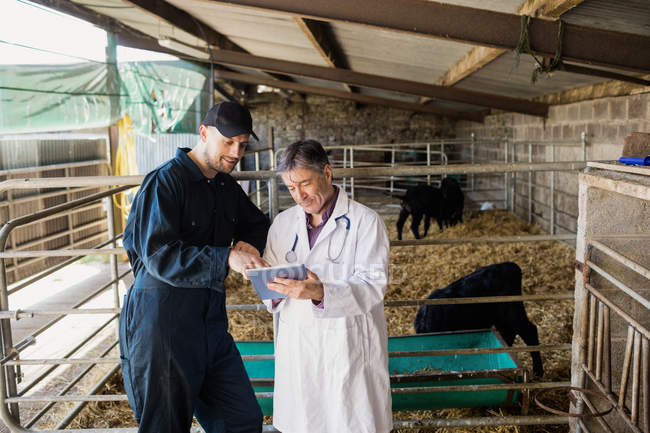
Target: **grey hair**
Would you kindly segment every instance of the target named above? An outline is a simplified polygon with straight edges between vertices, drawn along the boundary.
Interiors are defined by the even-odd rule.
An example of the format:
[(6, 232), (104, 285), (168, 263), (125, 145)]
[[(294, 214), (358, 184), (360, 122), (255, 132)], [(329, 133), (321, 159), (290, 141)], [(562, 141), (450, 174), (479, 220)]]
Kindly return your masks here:
[(321, 173), (326, 165), (330, 164), (329, 159), (326, 152), (321, 144), (314, 140), (308, 139), (293, 143), (287, 147), (281, 155), (278, 165), (277, 171), (280, 173), (286, 172), (298, 168), (307, 169)]

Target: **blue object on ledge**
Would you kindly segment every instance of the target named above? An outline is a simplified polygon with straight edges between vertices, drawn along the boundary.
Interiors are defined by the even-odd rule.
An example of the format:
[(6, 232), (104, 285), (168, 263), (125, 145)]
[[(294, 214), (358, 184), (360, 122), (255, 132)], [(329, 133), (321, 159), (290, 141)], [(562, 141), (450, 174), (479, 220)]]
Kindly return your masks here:
[(650, 166), (650, 155), (643, 158), (644, 157), (621, 157), (619, 158), (619, 162), (629, 165), (637, 165)]

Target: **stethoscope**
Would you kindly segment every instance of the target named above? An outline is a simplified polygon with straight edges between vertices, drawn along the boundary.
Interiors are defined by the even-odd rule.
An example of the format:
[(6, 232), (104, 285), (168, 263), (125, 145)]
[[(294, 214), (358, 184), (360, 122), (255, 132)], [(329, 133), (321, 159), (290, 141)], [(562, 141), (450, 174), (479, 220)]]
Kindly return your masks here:
[[(344, 219), (346, 224), (345, 231), (345, 236), (341, 244), (340, 249), (337, 255), (333, 259), (331, 253), (331, 246), (332, 242), (333, 234), (330, 236), (328, 244), (328, 250), (327, 254), (328, 258), (331, 262), (337, 263), (339, 259), (342, 254), (343, 249), (349, 233), (351, 223), (349, 218), (345, 214), (335, 218), (335, 224), (338, 229), (338, 222), (342, 219)], [(298, 239), (298, 234), (296, 234), (291, 250), (286, 253), (285, 258), (287, 262), (292, 263), (297, 262), (297, 256), (295, 250), (297, 245)]]

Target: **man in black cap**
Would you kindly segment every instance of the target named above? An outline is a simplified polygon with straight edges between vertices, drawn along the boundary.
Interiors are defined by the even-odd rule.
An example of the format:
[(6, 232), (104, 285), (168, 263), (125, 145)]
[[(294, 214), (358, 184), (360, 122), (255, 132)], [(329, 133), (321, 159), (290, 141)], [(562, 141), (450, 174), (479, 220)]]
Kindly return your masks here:
[(229, 174), (243, 156), (250, 135), (254, 135), (249, 111), (237, 103), (225, 102), (211, 107), (200, 127), (200, 142), (192, 149), (178, 149), (175, 157), (149, 173), (143, 181), (133, 203), (124, 233), (123, 241), (136, 279), (126, 295), (120, 319), (120, 345), (122, 372), (127, 395), (141, 433), (189, 433), (194, 413), (207, 433), (226, 432), (259, 433), (262, 429), (262, 414), (232, 336), (228, 333), (224, 281), (230, 268), (244, 275), (244, 269), (268, 265), (259, 257), (265, 246), (269, 224), (267, 218), (248, 198)]

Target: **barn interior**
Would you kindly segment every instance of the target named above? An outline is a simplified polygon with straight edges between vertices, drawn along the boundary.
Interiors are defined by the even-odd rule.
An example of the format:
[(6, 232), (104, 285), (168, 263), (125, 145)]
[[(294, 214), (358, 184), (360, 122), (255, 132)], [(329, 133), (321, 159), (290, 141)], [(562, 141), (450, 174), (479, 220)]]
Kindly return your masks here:
[[(292, 1), (280, 0), (4, 0), (0, 29), (0, 320), (2, 340), (0, 431), (136, 432), (138, 428), (126, 398), (120, 370), (117, 327), (124, 295), (134, 279), (121, 240), (129, 207), (144, 175), (171, 157), (179, 147), (194, 147), (202, 117), (216, 102), (233, 101), (249, 107), (257, 136), (232, 175), (269, 219), (295, 204), (276, 172), (278, 158), (289, 144), (304, 139), (318, 140), (328, 152), (336, 182), (348, 196), (381, 214), (391, 239), (390, 276), (385, 297), (395, 432), (650, 432), (650, 247), (650, 49), (650, 3), (646, 0), (451, 0), (444, 3), (425, 0)], [(487, 265), (514, 261), (522, 270), (522, 296), (502, 296), (490, 302), (522, 302), (539, 332), (539, 346), (528, 346), (519, 336), (509, 348), (495, 329), (436, 335), (421, 345), (413, 327), (414, 316), (429, 294)], [(273, 316), (264, 310), (251, 283), (232, 272), (226, 281), (229, 329), (239, 346), (265, 415), (265, 432), (275, 432), (269, 407), (274, 384), (267, 371), (273, 351)], [(396, 225), (405, 191), (417, 185), (439, 186), (446, 177), (459, 183), (465, 198), (462, 222), (439, 229), (434, 220), (427, 234), (416, 240), (408, 219), (399, 240)], [(101, 41), (92, 56), (77, 55), (71, 47), (90, 37)], [(530, 353), (541, 351), (545, 374), (534, 378)], [(476, 297), (468, 301), (489, 307), (489, 301)], [(68, 46), (54, 35), (69, 32)]]

